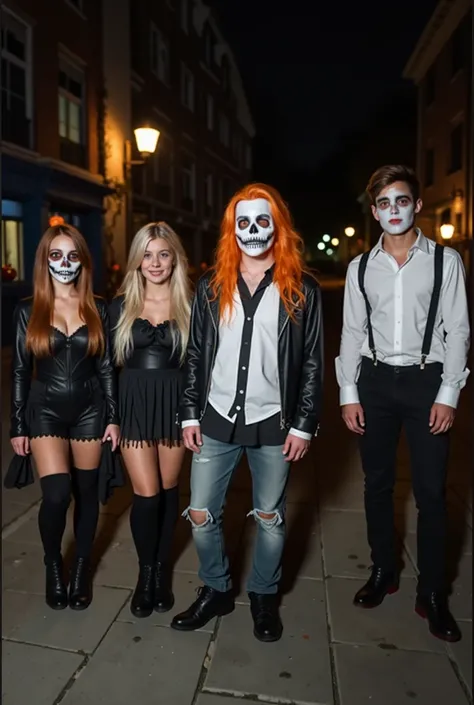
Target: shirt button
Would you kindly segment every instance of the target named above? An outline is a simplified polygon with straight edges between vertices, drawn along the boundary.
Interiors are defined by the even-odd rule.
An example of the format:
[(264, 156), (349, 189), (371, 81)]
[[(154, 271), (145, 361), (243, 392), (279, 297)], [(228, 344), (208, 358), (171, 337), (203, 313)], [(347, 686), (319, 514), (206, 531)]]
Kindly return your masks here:
[(244, 367), (243, 365), (241, 369), (245, 371), (246, 369), (245, 365)]
[(241, 394), (244, 394), (244, 390), (239, 390), (240, 395)]
[(247, 321), (251, 321), (252, 320), (251, 317), (247, 317)]
[(240, 411), (241, 409), (240, 405), (239, 407), (238, 405), (236, 408), (237, 411)]

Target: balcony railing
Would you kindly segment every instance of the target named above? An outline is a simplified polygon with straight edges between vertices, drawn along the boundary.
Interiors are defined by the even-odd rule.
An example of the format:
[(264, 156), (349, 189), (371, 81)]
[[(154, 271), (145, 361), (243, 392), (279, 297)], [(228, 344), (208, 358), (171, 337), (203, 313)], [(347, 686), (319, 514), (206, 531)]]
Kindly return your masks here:
[(61, 160), (70, 164), (83, 168), (87, 168), (87, 151), (85, 145), (76, 143), (64, 138), (61, 138), (60, 145), (60, 156)]
[(23, 115), (15, 113), (7, 109), (2, 101), (2, 115), (1, 136), (2, 140), (12, 143), (25, 148), (31, 148), (31, 121)]

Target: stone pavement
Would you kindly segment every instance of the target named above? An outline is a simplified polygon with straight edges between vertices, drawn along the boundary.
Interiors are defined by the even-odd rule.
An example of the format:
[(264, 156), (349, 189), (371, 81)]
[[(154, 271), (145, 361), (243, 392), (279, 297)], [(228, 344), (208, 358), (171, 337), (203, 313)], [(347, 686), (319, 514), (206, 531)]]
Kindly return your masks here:
[[(238, 599), (235, 612), (195, 633), (178, 633), (169, 628), (170, 615), (156, 615), (144, 620), (134, 620), (128, 606), (138, 571), (128, 524), (129, 488), (119, 491), (110, 505), (102, 509), (97, 546), (94, 602), (86, 612), (53, 612), (44, 605), (42, 554), (36, 520), (39, 495), (38, 483), (22, 491), (3, 491), (3, 658), (2, 705), (209, 705), (243, 705), (247, 702), (323, 705), (462, 705), (472, 702), (472, 506), (471, 483), (472, 451), (469, 439), (469, 397), (465, 393), (454, 436), (449, 482), (450, 556), (454, 580), (451, 604), (465, 637), (456, 645), (447, 645), (431, 637), (425, 624), (414, 612), (416, 540), (415, 533), (416, 510), (410, 488), (406, 449), (401, 447), (396, 498), (397, 527), (404, 566), (400, 590), (374, 611), (362, 611), (352, 607), (352, 595), (368, 576), (369, 562), (362, 502), (362, 476), (354, 441), (341, 425), (331, 364), (338, 334), (329, 323), (339, 319), (339, 299), (332, 295), (326, 299), (328, 362), (324, 424), (310, 456), (293, 469), (289, 490), (282, 615), (285, 629), (280, 643), (262, 644), (254, 640), (244, 581), (248, 569), (254, 526), (246, 514), (251, 507), (248, 472), (244, 464), (234, 478), (225, 518), (227, 545), (231, 556)], [(199, 585), (196, 556), (187, 523), (181, 520), (176, 533), (174, 586), (176, 602), (172, 615), (190, 604)], [(188, 503), (189, 458), (181, 482), (182, 508)], [(67, 558), (71, 559), (72, 531), (70, 521), (64, 543)], [(8, 426), (4, 423), (3, 470), (10, 456), (7, 442)], [(2, 394), (3, 417), (6, 421), (6, 396)]]

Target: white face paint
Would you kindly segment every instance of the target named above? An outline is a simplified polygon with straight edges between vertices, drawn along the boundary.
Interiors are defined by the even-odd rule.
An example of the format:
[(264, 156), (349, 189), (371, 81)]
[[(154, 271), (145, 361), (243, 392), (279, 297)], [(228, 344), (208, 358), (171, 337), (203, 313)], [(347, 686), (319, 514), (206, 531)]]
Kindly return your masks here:
[(52, 277), (57, 281), (63, 284), (67, 284), (71, 283), (76, 279), (80, 272), (81, 266), (76, 250), (72, 249), (68, 250), (58, 249), (51, 249), (48, 256), (49, 271)]
[(255, 199), (239, 201), (236, 206), (235, 217), (236, 221), (235, 228), (235, 232), (239, 248), (246, 254), (252, 257), (256, 257), (266, 252), (273, 246), (274, 240), (274, 225), (271, 213), (270, 203), (265, 199)]
[(377, 197), (375, 211), (382, 226), (384, 231), (390, 235), (400, 235), (405, 233), (413, 227), (415, 218), (416, 208), (412, 195), (408, 187), (402, 188), (394, 185), (386, 189)]

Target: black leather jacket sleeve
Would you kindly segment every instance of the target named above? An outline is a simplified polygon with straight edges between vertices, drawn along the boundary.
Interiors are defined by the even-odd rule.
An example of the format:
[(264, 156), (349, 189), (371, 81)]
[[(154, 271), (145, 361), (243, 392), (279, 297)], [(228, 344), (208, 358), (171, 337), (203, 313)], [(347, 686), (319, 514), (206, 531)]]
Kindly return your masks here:
[(110, 330), (109, 315), (106, 303), (101, 300), (96, 300), (96, 304), (102, 321), (105, 349), (103, 355), (96, 358), (96, 367), (97, 373), (106, 401), (106, 425), (113, 424), (118, 424), (117, 384), (116, 374), (112, 360), (111, 341)]
[(16, 307), (13, 317), (13, 326), (14, 336), (12, 356), (12, 381), (11, 404), (11, 418), (10, 437), (28, 436), (28, 430), (25, 417), (26, 406), (30, 390), (33, 367), (33, 355), (26, 348), (26, 335), (30, 311), (30, 307), (27, 303), (23, 302)]
[(300, 381), (299, 397), (296, 412), (291, 424), (293, 428), (314, 435), (318, 428), (322, 407), (324, 363), (323, 328), (321, 296), (320, 286), (312, 286), (307, 292), (305, 304), (304, 325), (304, 342), (303, 363)]
[(204, 281), (200, 280), (192, 304), (189, 335), (186, 356), (184, 379), (183, 389), (184, 389), (180, 402), (179, 421), (193, 420), (200, 421), (200, 381), (201, 353), (203, 334), (203, 319), (205, 302)]

